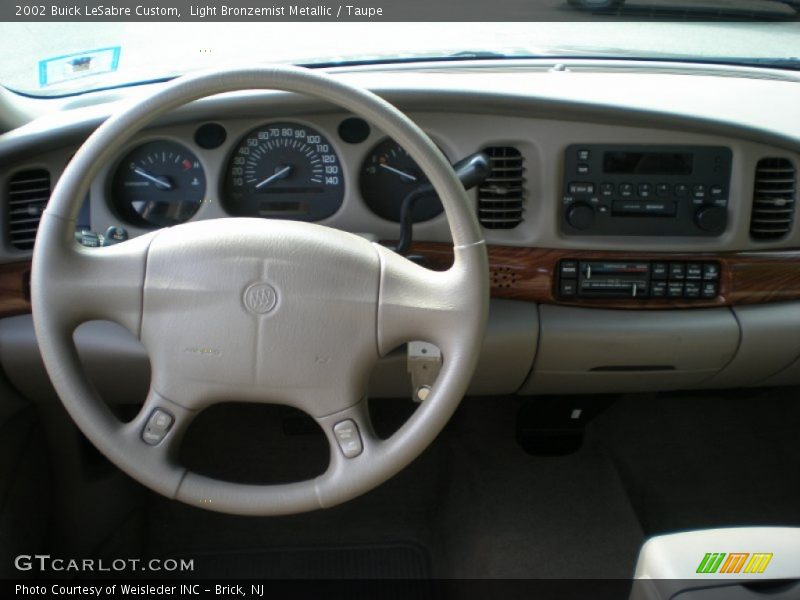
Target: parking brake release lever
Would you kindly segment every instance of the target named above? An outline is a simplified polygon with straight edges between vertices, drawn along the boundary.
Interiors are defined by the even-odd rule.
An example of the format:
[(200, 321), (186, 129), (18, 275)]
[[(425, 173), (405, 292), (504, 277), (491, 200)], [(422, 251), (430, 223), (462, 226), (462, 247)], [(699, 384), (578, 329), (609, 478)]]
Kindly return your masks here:
[[(420, 186), (411, 191), (402, 201), (400, 213), (400, 234), (398, 244), (394, 249), (398, 254), (405, 255), (411, 244), (413, 233), (413, 223), (412, 214), (417, 201), (422, 198), (436, 193), (433, 186), (429, 183)], [(457, 177), (461, 182), (466, 191), (480, 184), (489, 176), (491, 169), (489, 156), (482, 151), (468, 156), (452, 165)]]

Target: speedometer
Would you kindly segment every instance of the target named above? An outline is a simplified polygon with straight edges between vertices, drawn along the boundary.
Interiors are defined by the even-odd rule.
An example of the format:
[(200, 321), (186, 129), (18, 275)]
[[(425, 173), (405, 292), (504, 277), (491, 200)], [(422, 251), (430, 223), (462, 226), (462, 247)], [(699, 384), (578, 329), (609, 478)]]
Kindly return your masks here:
[(313, 128), (295, 123), (283, 122), (267, 125), (251, 131), (239, 143), (233, 152), (227, 169), (223, 196), (226, 210), (232, 215), (315, 221), (331, 216), (341, 207), (344, 196), (344, 184), (342, 171), (338, 156), (327, 138)]

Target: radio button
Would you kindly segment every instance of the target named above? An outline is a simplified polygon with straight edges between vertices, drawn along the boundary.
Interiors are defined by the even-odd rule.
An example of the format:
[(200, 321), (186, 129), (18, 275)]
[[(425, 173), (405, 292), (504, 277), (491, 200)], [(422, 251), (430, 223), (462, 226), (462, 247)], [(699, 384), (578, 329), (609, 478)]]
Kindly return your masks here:
[(603, 196), (609, 196), (613, 195), (614, 191), (614, 183), (605, 182), (605, 183), (600, 184), (600, 194)]
[(700, 198), (701, 199), (705, 197), (705, 186), (701, 184), (698, 184), (693, 186), (692, 191), (694, 197), (696, 198)]
[(701, 291), (701, 283), (694, 281), (686, 281), (684, 293), (686, 298), (699, 298)]
[(571, 182), (569, 185), (569, 193), (575, 195), (590, 195), (594, 193), (594, 184), (587, 182)]
[(680, 263), (670, 263), (669, 270), (669, 279), (679, 279), (681, 280), (685, 278), (685, 268), (684, 264)]
[(643, 183), (638, 185), (638, 196), (645, 198), (650, 197), (652, 190), (651, 184), (647, 183)]
[(682, 282), (678, 282), (670, 281), (667, 287), (667, 293), (668, 297), (675, 298), (679, 298), (683, 297), (684, 289), (684, 285)]
[(701, 280), (703, 276), (703, 265), (695, 263), (691, 263), (686, 266), (686, 278), (689, 280)]
[(572, 204), (568, 209), (566, 217), (568, 223), (576, 229), (583, 230), (590, 228), (594, 224), (595, 216), (595, 212), (591, 206), (582, 202)]
[(674, 202), (654, 201), (645, 202), (643, 206), (643, 213), (648, 215), (667, 216), (674, 216), (676, 213), (676, 207)]
[(675, 187), (674, 192), (675, 190), (675, 195), (679, 197), (683, 197), (687, 196), (689, 192), (689, 188), (688, 185), (684, 184), (677, 184)]
[(639, 201), (632, 201), (618, 200), (613, 202), (613, 212), (621, 214), (640, 214), (644, 212), (644, 204)]
[(722, 231), (725, 226), (727, 218), (726, 210), (722, 208), (714, 206), (706, 206), (697, 211), (694, 218), (696, 226), (701, 230), (712, 233)]
[(670, 184), (664, 183), (659, 183), (656, 188), (656, 192), (657, 196), (664, 197), (669, 196), (671, 189)]
[(668, 273), (668, 268), (667, 263), (660, 262), (652, 263), (651, 270), (651, 275), (652, 279), (659, 280), (663, 280), (667, 279)]

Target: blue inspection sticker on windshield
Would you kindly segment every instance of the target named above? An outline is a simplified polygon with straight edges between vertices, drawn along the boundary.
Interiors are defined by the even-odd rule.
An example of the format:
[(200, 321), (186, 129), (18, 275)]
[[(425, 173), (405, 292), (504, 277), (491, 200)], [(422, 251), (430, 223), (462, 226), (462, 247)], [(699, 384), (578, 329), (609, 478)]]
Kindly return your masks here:
[(69, 54), (39, 61), (39, 85), (44, 87), (88, 76), (113, 72), (118, 68), (120, 53), (120, 47), (116, 46)]

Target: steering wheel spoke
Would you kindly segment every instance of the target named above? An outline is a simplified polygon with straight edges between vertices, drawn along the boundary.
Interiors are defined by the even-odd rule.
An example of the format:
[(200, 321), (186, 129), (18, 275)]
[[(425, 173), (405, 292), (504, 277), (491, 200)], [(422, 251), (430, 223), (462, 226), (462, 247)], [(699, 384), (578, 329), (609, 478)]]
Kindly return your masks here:
[[(98, 248), (86, 248), (78, 245), (72, 240), (64, 244), (58, 253), (53, 255), (54, 267), (47, 278), (35, 278), (31, 285), (42, 288), (49, 301), (49, 309), (58, 315), (63, 324), (74, 327), (83, 322), (95, 319), (109, 320), (121, 324), (138, 336), (141, 322), (142, 308), (142, 296), (148, 247), (155, 233), (151, 233), (113, 246)], [(45, 213), (40, 226), (44, 231), (62, 226), (61, 219)]]
[(384, 355), (404, 343), (416, 340), (427, 341), (439, 347), (445, 356), (455, 350), (462, 341), (459, 332), (464, 329), (463, 325), (477, 309), (486, 306), (486, 291), (473, 283), (481, 274), (468, 273), (465, 267), (482, 268), (489, 274), (483, 244), (455, 249), (455, 264), (447, 271), (442, 272), (429, 270), (381, 246), (377, 246), (381, 259), (381, 279), (378, 312), (378, 347), (380, 355)]

